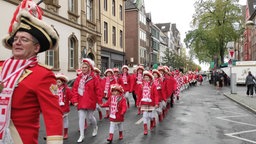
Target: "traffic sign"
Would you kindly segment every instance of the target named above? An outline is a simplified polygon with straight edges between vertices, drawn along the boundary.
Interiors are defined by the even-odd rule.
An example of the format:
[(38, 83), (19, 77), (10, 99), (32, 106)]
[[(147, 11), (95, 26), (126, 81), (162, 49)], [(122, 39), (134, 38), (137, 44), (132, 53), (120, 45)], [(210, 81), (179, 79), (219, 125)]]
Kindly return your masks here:
[(229, 49), (229, 57), (230, 59), (234, 59), (235, 57), (235, 53), (234, 49)]

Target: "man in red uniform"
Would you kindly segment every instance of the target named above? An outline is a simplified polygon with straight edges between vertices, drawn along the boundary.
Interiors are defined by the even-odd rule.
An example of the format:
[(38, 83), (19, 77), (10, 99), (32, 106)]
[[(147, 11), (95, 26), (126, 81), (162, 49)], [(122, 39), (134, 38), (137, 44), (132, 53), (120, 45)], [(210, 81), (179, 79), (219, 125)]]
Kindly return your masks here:
[(21, 144), (19, 143), (28, 144), (37, 144), (40, 124), (39, 117), (41, 112), (43, 114), (47, 137), (47, 143), (55, 144), (59, 144), (63, 143), (63, 138), (62, 133), (63, 129), (62, 116), (62, 112), (59, 106), (57, 93), (57, 87), (54, 73), (49, 69), (39, 64), (37, 60), (37, 54), (48, 50), (52, 50), (58, 47), (58, 35), (52, 27), (41, 20), (42, 16), (42, 10), (33, 2), (24, 0), (18, 7), (12, 20), (9, 30), (9, 34), (2, 41), (5, 47), (11, 50), (13, 56), (3, 62), (0, 63), (0, 108), (1, 112), (0, 133), (0, 143), (8, 144), (10, 143)]

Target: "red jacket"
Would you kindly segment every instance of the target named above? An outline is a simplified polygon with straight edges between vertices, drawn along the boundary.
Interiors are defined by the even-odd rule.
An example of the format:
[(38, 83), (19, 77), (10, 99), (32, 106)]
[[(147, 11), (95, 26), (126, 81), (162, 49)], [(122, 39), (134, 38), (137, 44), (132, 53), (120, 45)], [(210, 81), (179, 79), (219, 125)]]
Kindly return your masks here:
[(63, 127), (63, 123), (62, 112), (60, 108), (58, 100), (58, 96), (54, 93), (49, 90), (53, 86), (57, 87), (56, 82), (56, 78), (53, 72), (49, 69), (37, 64), (33, 67), (26, 69), (20, 78), (17, 86), (14, 90), (12, 97), (11, 112), (11, 118), (20, 136), (23, 143), (26, 144), (38, 144), (38, 136), (39, 132), (40, 122), (39, 118), (41, 113), (43, 114), (46, 131), (47, 136), (62, 136)]
[(64, 105), (62, 106), (60, 106), (63, 113), (68, 113), (70, 110), (70, 102), (73, 96), (73, 94), (70, 88), (66, 87), (68, 86), (66, 84), (65, 87), (63, 91), (64, 93)]
[(157, 78), (159, 79), (154, 79), (154, 81), (157, 80), (158, 82), (159, 83), (154, 85), (156, 85), (156, 87), (158, 94), (159, 98), (159, 102), (163, 101), (162, 100), (166, 101), (167, 98), (166, 97), (167, 94), (166, 83), (165, 83), (160, 79), (162, 78)]
[(155, 106), (159, 104), (159, 98), (158, 93), (156, 87), (153, 83), (154, 82), (150, 82), (150, 99), (153, 101), (149, 102), (146, 102), (142, 101), (143, 95), (143, 87), (145, 83), (143, 80), (143, 83), (139, 85), (138, 84), (137, 95), (137, 103), (140, 107), (140, 105), (144, 105)]
[[(124, 120), (124, 114), (126, 113), (127, 109), (127, 105), (126, 98), (122, 95), (121, 97), (120, 95), (117, 103), (117, 112), (115, 114), (116, 118), (115, 119), (110, 117), (109, 118), (110, 121), (115, 122), (123, 122)], [(107, 102), (102, 105), (102, 107), (109, 107), (110, 111), (110, 113), (111, 115), (111, 111), (114, 109), (111, 109), (111, 101), (112, 99), (110, 98), (114, 96), (111, 95)]]
[(95, 110), (96, 108), (96, 103), (102, 104), (102, 97), (99, 80), (94, 74), (92, 71), (91, 73), (88, 77), (85, 83), (84, 88), (84, 92), (82, 96), (80, 94), (79, 96), (78, 89), (79, 83), (83, 75), (84, 74), (80, 74), (75, 81), (72, 89), (74, 96), (72, 100), (73, 103), (78, 103), (77, 108), (78, 110), (82, 109), (86, 109)]
[(102, 98), (105, 97), (105, 94), (107, 99), (109, 98), (111, 94), (110, 87), (112, 84), (116, 84), (117, 83), (115, 79), (113, 78), (114, 77), (110, 78), (110, 82), (108, 90), (107, 95), (104, 93), (105, 89), (106, 81), (106, 77), (104, 77), (101, 81), (100, 88), (101, 86), (101, 91), (100, 89), (102, 97)]
[(173, 76), (169, 76), (169, 80), (167, 82), (170, 87), (170, 90), (169, 93), (170, 91), (169, 96), (170, 96), (176, 91), (177, 87), (177, 82)]
[(128, 92), (126, 91), (131, 92), (132, 92), (132, 88), (131, 90), (133, 82), (132, 77), (131, 75), (127, 73), (126, 77), (127, 75), (127, 83), (125, 84), (122, 78), (123, 76), (123, 74), (120, 75), (120, 77), (122, 81), (122, 86), (125, 92)]

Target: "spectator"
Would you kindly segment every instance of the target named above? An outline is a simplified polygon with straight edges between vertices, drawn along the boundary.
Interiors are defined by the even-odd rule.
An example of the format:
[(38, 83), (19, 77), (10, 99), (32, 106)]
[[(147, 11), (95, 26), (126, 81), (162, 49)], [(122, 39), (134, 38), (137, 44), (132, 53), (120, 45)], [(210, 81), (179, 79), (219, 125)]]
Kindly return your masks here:
[(247, 76), (246, 77), (245, 83), (247, 87), (247, 91), (246, 92), (247, 96), (249, 96), (253, 97), (253, 88), (255, 84), (256, 79), (255, 78), (251, 73), (251, 71), (249, 71)]

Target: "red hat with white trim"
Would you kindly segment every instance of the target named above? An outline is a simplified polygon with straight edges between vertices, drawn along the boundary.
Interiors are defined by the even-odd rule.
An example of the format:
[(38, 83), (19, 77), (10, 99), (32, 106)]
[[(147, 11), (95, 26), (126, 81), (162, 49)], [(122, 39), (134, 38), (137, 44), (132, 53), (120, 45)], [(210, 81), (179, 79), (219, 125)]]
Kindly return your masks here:
[(144, 71), (144, 67), (142, 65), (138, 65), (140, 66), (137, 66), (136, 70), (138, 71), (140, 68), (143, 72)]
[(109, 72), (113, 75), (114, 74), (113, 69), (109, 68), (110, 69), (106, 69), (104, 73), (104, 75), (107, 75), (108, 71)]
[(98, 73), (101, 73), (100, 69), (96, 67), (94, 67), (94, 71)]
[(158, 66), (158, 71), (160, 71), (167, 72), (165, 68), (162, 66)]
[(158, 76), (159, 77), (161, 77), (161, 73), (156, 69), (153, 69), (152, 72), (153, 76), (155, 72)]
[(125, 92), (124, 91), (123, 87), (119, 84), (113, 84), (110, 86), (111, 90), (111, 91), (116, 90), (120, 92), (121, 94)]
[(90, 66), (91, 70), (94, 70), (94, 66), (95, 64), (93, 60), (89, 58), (86, 58), (82, 60), (82, 62)]
[(123, 65), (122, 68), (122, 70), (126, 68), (128, 71), (129, 69), (129, 67), (127, 65)]
[(56, 79), (60, 79), (66, 81), (64, 82), (68, 82), (68, 80), (69, 80), (67, 76), (66, 76), (62, 73), (59, 73), (55, 74)]
[(151, 78), (151, 81), (154, 77), (153, 76), (149, 71), (145, 70), (144, 72), (143, 70), (143, 76), (147, 75), (148, 76)]

